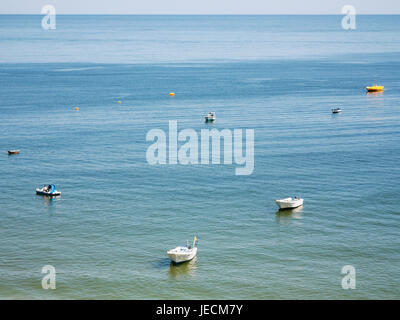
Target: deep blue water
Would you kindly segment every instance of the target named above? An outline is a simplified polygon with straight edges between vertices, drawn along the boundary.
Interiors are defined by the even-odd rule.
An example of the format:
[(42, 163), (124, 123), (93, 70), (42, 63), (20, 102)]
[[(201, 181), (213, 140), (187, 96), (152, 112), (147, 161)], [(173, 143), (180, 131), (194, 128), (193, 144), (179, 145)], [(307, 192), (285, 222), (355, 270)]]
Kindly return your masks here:
[[(398, 206), (400, 185), (400, 60), (400, 16), (359, 16), (356, 31), (341, 30), (341, 16), (57, 16), (57, 30), (41, 30), (41, 16), (0, 16), (0, 298), (113, 299), (188, 299), (283, 299), (400, 299), (400, 210)], [(147, 132), (158, 127), (168, 132), (168, 120), (178, 120), (178, 130), (191, 128), (197, 131), (211, 127), (202, 120), (207, 111), (217, 111), (217, 120), (212, 129), (255, 129), (255, 165), (253, 175), (235, 176), (236, 165), (177, 165), (151, 166), (146, 162)], [(195, 234), (199, 237), (198, 258), (190, 264), (171, 266), (165, 251), (192, 239)], [(278, 213), (274, 200), (298, 194), (305, 199), (304, 206), (294, 212)], [(57, 290), (43, 290), (41, 268), (49, 263), (57, 270)], [(59, 199), (49, 200), (35, 195), (35, 187), (54, 182), (63, 195)], [(341, 269), (345, 264), (356, 267), (356, 290), (343, 290)], [(364, 88), (376, 80), (385, 86), (385, 93), (367, 95)], [(7, 156), (8, 149), (21, 149), (21, 155)], [(330, 109), (342, 106), (342, 114), (332, 115)]]

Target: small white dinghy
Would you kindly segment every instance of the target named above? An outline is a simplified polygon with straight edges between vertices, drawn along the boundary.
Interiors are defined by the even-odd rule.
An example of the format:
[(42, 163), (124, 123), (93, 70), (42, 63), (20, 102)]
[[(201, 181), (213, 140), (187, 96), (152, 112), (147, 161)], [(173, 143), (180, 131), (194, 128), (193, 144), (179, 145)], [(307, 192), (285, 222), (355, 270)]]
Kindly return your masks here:
[(38, 195), (51, 196), (57, 196), (61, 195), (61, 192), (57, 191), (54, 184), (50, 184), (52, 185), (46, 185), (41, 188), (37, 188), (36, 190), (36, 194)]
[(299, 207), (303, 205), (303, 199), (301, 198), (296, 197), (293, 199), (290, 197), (284, 199), (278, 200), (275, 201), (278, 206), (280, 210), (291, 209)]
[(187, 242), (187, 246), (179, 246), (174, 249), (167, 251), (167, 253), (170, 259), (175, 263), (180, 263), (192, 260), (197, 254), (197, 247), (194, 246), (197, 244), (197, 238), (195, 235), (193, 242), (193, 246), (191, 247)]
[(216, 120), (216, 117), (215, 112), (208, 112), (208, 113), (205, 117), (205, 121), (208, 122), (212, 122)]

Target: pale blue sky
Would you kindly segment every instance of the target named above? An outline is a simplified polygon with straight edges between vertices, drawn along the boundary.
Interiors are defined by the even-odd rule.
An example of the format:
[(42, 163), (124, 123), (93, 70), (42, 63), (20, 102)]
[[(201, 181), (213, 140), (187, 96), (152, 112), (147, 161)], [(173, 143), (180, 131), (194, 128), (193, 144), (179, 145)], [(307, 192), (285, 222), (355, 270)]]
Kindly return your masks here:
[(354, 5), (358, 14), (400, 14), (400, 0), (156, 0), (42, 0), (0, 0), (0, 13), (5, 14), (9, 13), (18, 14), (40, 14), (42, 5), (50, 4), (54, 6), (57, 14), (341, 14), (341, 8), (345, 5)]

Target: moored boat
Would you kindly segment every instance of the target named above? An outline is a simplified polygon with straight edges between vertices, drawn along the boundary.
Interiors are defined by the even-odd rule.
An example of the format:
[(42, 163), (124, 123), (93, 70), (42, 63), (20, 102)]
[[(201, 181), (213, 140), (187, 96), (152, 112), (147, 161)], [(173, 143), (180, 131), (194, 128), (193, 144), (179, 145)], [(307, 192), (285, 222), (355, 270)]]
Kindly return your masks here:
[(61, 192), (57, 191), (54, 184), (50, 184), (52, 185), (46, 185), (41, 188), (37, 188), (36, 190), (36, 194), (38, 195), (51, 196), (57, 196), (61, 195)]
[(337, 108), (331, 109), (332, 113), (336, 114), (334, 113), (340, 113), (341, 112), (341, 108), (339, 107)]
[(294, 199), (290, 197), (287, 198), (278, 200), (275, 201), (278, 206), (280, 210), (291, 209), (296, 208), (303, 205), (303, 201), (304, 199), (296, 197)]
[(195, 236), (193, 241), (193, 245), (191, 247), (187, 242), (186, 246), (179, 246), (175, 248), (168, 251), (167, 252), (168, 255), (172, 262), (176, 263), (180, 263), (192, 260), (197, 254), (197, 247), (195, 247), (195, 246), (197, 242), (197, 237)]
[(366, 88), (367, 92), (383, 92), (384, 90), (384, 86), (379, 86), (376, 84), (372, 86), (367, 86)]
[(8, 150), (8, 153), (9, 155), (18, 154), (20, 153), (20, 150)]
[(208, 122), (212, 122), (216, 120), (216, 117), (215, 112), (208, 112), (208, 113), (205, 117), (205, 121)]

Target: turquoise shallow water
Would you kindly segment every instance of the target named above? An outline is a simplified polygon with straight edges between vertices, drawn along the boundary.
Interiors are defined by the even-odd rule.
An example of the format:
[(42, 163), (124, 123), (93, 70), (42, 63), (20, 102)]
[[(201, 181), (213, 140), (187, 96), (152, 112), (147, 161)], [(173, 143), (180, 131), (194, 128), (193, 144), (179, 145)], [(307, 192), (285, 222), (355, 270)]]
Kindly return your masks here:
[[(342, 31), (339, 16), (239, 16), (166, 17), (162, 16), (58, 16), (56, 31), (45, 31), (40, 28), (41, 16), (0, 16), (0, 111), (0, 299), (37, 299), (238, 299), (400, 299), (399, 207), (400, 113), (400, 45), (399, 40), (400, 20), (398, 16), (363, 16), (358, 18), (357, 31)], [(203, 123), (203, 115), (210, 110), (217, 111), (216, 129), (255, 129), (255, 169), (251, 176), (234, 176), (235, 165), (150, 166), (146, 160), (146, 133), (153, 128), (168, 130), (168, 120), (178, 120), (178, 129), (192, 128), (198, 131), (210, 127)], [(171, 267), (165, 251), (191, 239), (195, 233), (199, 239), (198, 259), (189, 264)], [(299, 194), (306, 200), (304, 206), (295, 212), (277, 213), (274, 199)], [(49, 263), (57, 270), (57, 290), (43, 290), (41, 268)], [(49, 200), (35, 195), (34, 188), (52, 181), (63, 194), (59, 199)], [(356, 290), (343, 290), (341, 269), (345, 264), (356, 267)], [(384, 94), (366, 95), (363, 89), (376, 78), (386, 87)], [(341, 105), (343, 114), (332, 115), (329, 109)], [(8, 157), (6, 150), (20, 148), (21, 154)], [(177, 95), (172, 98), (167, 94), (172, 91)]]

